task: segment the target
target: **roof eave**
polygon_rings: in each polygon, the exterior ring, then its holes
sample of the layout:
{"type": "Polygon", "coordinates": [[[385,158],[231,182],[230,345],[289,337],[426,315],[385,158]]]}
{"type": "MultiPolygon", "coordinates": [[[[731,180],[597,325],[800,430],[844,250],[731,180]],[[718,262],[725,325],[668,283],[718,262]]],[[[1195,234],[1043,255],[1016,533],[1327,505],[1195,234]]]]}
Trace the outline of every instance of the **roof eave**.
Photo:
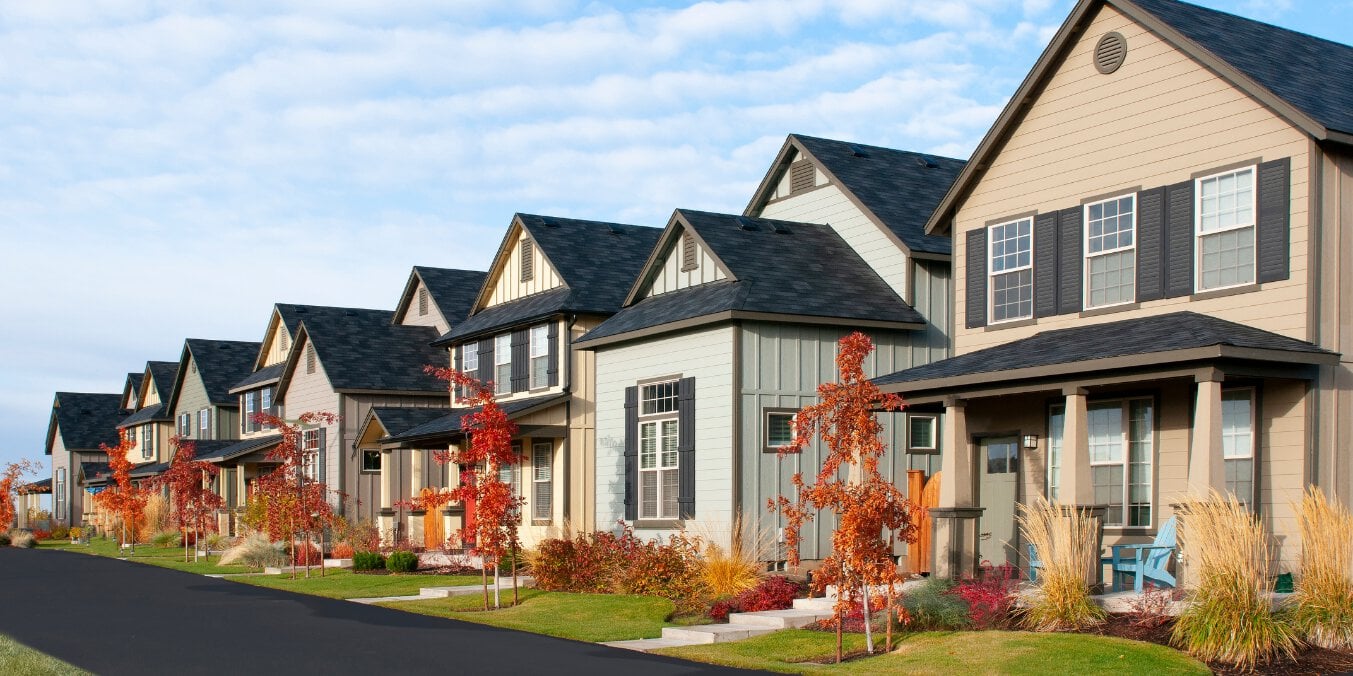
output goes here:
{"type": "Polygon", "coordinates": [[[736,320],[766,321],[799,324],[845,326],[899,330],[923,330],[927,326],[923,323],[865,320],[847,318],[734,310],[725,310],[616,334],[578,341],[573,344],[576,349],[590,351],[606,346],[643,339],[654,336],[736,320]]]}

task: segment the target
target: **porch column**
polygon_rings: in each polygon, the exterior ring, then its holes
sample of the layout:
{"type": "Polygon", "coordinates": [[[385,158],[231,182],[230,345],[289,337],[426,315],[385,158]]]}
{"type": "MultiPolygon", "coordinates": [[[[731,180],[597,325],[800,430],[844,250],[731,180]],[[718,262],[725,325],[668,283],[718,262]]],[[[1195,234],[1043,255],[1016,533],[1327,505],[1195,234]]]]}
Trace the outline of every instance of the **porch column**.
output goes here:
{"type": "Polygon", "coordinates": [[[1059,472],[1059,502],[1068,505],[1088,506],[1095,503],[1089,458],[1087,391],[1083,388],[1069,387],[1062,390],[1065,397],[1065,410],[1061,464],[1059,472]]]}
{"type": "Polygon", "coordinates": [[[1197,384],[1195,414],[1192,428],[1188,478],[1189,493],[1194,497],[1206,498],[1212,489],[1225,491],[1224,465],[1222,457],[1222,374],[1214,370],[1196,377],[1197,384]]]}
{"type": "MultiPolygon", "coordinates": [[[[411,449],[410,499],[415,499],[420,496],[420,492],[426,487],[424,471],[424,466],[426,451],[422,449],[411,449]]],[[[421,544],[424,540],[424,510],[410,510],[407,518],[408,524],[407,530],[411,544],[421,544]]]]}
{"type": "Polygon", "coordinates": [[[384,540],[393,544],[394,534],[394,511],[393,507],[394,485],[394,475],[395,471],[393,466],[395,455],[392,450],[383,448],[380,475],[380,492],[379,529],[384,540]]]}
{"type": "Polygon", "coordinates": [[[931,571],[939,577],[958,578],[975,572],[977,565],[978,520],[983,510],[974,504],[974,450],[971,444],[966,419],[966,401],[952,398],[945,401],[945,412],[941,441],[942,454],[941,463],[939,506],[931,509],[933,541],[931,571]]]}

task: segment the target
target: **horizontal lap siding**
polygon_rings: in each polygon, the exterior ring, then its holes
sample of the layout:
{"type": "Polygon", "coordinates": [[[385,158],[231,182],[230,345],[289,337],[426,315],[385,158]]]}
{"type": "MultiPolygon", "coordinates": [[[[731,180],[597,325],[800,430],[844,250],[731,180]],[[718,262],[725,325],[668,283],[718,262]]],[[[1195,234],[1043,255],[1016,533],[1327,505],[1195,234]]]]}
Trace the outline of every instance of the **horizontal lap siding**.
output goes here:
{"type": "MultiPolygon", "coordinates": [[[[689,531],[726,538],[732,521],[732,398],[733,328],[726,326],[597,350],[597,433],[596,456],[597,521],[599,529],[612,530],[616,522],[624,516],[624,390],[641,380],[672,375],[696,378],[696,491],[695,520],[686,524],[689,531]]],[[[644,538],[667,534],[645,529],[638,534],[644,538]]]]}
{"type": "MultiPolygon", "coordinates": [[[[1200,312],[1301,339],[1308,338],[1307,300],[1308,138],[1252,99],[1107,6],[1101,10],[962,205],[955,219],[955,241],[963,242],[963,233],[997,219],[1032,210],[1043,212],[1079,206],[1085,198],[1133,188],[1146,189],[1190,180],[1194,173],[1242,161],[1291,157],[1291,276],[1288,280],[1263,284],[1260,290],[1243,295],[1191,302],[1188,296],[1143,302],[1138,309],[1081,318],[1075,313],[1039,319],[1035,325],[994,331],[957,329],[954,353],[961,354],[1022,338],[1040,331],[1184,310],[1200,312]],[[1098,38],[1112,29],[1126,36],[1129,52],[1121,69],[1112,75],[1098,75],[1089,56],[1098,38]]],[[[956,302],[963,303],[966,282],[961,274],[955,278],[956,302]]],[[[967,250],[955,252],[956,269],[966,269],[967,250]]]]}

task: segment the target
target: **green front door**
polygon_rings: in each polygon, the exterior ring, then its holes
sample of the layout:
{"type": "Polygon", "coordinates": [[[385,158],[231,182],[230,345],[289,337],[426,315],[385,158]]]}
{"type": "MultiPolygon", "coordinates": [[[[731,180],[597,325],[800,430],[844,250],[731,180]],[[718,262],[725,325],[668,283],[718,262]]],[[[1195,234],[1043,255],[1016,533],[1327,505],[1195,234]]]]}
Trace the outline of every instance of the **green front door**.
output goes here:
{"type": "Polygon", "coordinates": [[[995,438],[982,440],[978,461],[980,466],[979,505],[984,508],[979,529],[979,561],[989,561],[994,567],[1008,562],[1018,566],[1017,535],[1015,515],[1019,461],[1019,447],[1016,438],[995,438]]]}

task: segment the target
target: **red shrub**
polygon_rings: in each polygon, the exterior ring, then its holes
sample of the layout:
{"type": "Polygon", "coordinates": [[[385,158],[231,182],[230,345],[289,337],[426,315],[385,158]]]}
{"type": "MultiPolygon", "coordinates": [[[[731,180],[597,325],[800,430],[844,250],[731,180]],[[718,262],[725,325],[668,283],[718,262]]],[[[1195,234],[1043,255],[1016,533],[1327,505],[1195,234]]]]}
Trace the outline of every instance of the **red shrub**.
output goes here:
{"type": "Polygon", "coordinates": [[[658,596],[672,600],[680,610],[695,610],[702,598],[697,542],[675,535],[664,544],[656,540],[643,541],[636,537],[628,526],[622,525],[621,533],[598,532],[578,535],[571,540],[551,539],[541,543],[532,561],[532,572],[538,588],[553,591],[604,593],[615,592],[658,596]]]}
{"type": "Polygon", "coordinates": [[[308,565],[313,566],[322,564],[322,557],[318,548],[312,544],[302,543],[294,543],[292,550],[292,561],[295,566],[304,566],[308,565]]]}
{"type": "Polygon", "coordinates": [[[1015,598],[1014,591],[1020,580],[1019,570],[1008,563],[993,568],[990,562],[984,561],[977,577],[965,578],[950,592],[964,600],[969,605],[969,617],[975,629],[989,629],[1002,626],[1008,623],[1015,598]]]}
{"type": "Polygon", "coordinates": [[[772,576],[763,579],[757,586],[734,597],[716,601],[709,610],[708,615],[717,621],[725,621],[730,612],[755,612],[769,610],[789,609],[793,607],[793,600],[806,592],[806,587],[783,576],[772,576]]]}
{"type": "Polygon", "coordinates": [[[33,535],[36,540],[41,541],[46,540],[51,538],[51,533],[49,530],[35,529],[31,531],[33,535]]]}
{"type": "Polygon", "coordinates": [[[345,542],[341,542],[333,546],[331,553],[333,558],[340,559],[347,559],[352,558],[355,549],[349,544],[345,542]]]}

